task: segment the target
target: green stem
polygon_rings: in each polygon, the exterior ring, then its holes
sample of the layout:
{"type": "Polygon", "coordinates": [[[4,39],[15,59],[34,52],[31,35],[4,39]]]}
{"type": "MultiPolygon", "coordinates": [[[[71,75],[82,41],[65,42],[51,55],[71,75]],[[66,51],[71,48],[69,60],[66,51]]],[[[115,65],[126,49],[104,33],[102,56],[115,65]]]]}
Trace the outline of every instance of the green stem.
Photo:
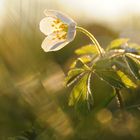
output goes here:
{"type": "Polygon", "coordinates": [[[101,57],[102,56],[103,56],[104,51],[102,47],[100,45],[96,39],[90,32],[83,28],[78,26],[76,26],[76,29],[81,32],[88,36],[91,40],[93,43],[93,45],[94,43],[101,57]]]}
{"type": "Polygon", "coordinates": [[[124,109],[124,103],[123,98],[119,89],[115,88],[114,90],[115,90],[117,102],[120,108],[120,109],[124,109]]]}

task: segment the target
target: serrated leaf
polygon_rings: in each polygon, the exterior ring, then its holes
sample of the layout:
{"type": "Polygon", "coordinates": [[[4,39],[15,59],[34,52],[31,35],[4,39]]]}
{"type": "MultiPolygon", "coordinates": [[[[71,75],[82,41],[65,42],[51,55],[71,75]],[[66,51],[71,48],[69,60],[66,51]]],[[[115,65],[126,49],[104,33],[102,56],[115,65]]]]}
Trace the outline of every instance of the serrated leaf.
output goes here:
{"type": "Polygon", "coordinates": [[[118,69],[123,71],[127,71],[129,73],[127,66],[123,59],[123,55],[122,57],[118,57],[112,60],[113,64],[112,68],[113,66],[113,70],[115,66],[115,69],[118,69]]]}
{"type": "MultiPolygon", "coordinates": [[[[138,55],[130,53],[126,53],[126,55],[133,58],[138,60],[139,61],[140,61],[140,55],[138,55]]],[[[138,63],[139,63],[140,62],[138,62],[138,63]]]]}
{"type": "Polygon", "coordinates": [[[92,78],[92,73],[89,73],[89,75],[87,81],[87,97],[88,101],[87,104],[89,111],[90,109],[90,107],[93,106],[93,95],[91,89],[91,87],[92,83],[91,85],[92,80],[91,76],[92,78]]]}
{"type": "Polygon", "coordinates": [[[114,92],[110,94],[109,93],[108,98],[107,96],[101,104],[100,107],[103,106],[101,107],[106,107],[112,100],[116,95],[114,92]]]}
{"type": "Polygon", "coordinates": [[[130,70],[130,71],[135,78],[140,80],[140,61],[134,57],[131,56],[127,54],[125,56],[125,61],[128,66],[128,67],[130,70]]]}
{"type": "Polygon", "coordinates": [[[90,69],[81,58],[79,58],[75,61],[74,61],[70,67],[71,69],[74,68],[81,68],[86,70],[90,70],[90,69]]]}
{"type": "Polygon", "coordinates": [[[89,82],[88,79],[89,81],[89,73],[88,73],[84,75],[77,83],[72,90],[72,91],[69,98],[69,105],[71,106],[75,105],[79,102],[80,103],[87,101],[88,103],[89,95],[90,94],[91,94],[89,90],[89,84],[88,86],[89,82]]]}
{"type": "Polygon", "coordinates": [[[125,87],[125,86],[121,80],[121,79],[117,74],[115,71],[111,70],[110,71],[108,70],[98,70],[94,72],[99,76],[99,78],[107,83],[111,86],[117,88],[121,88],[125,87]]]}
{"type": "Polygon", "coordinates": [[[112,68],[112,64],[111,60],[107,58],[108,59],[104,58],[106,59],[100,59],[95,63],[93,65],[93,69],[97,69],[95,70],[100,69],[98,70],[103,69],[108,69],[112,68]]]}
{"type": "Polygon", "coordinates": [[[126,44],[126,43],[130,40],[126,38],[122,38],[120,39],[116,39],[114,40],[108,45],[107,50],[114,49],[121,49],[122,46],[126,44]]]}
{"type": "Polygon", "coordinates": [[[105,57],[110,59],[115,57],[119,57],[124,54],[125,50],[121,49],[112,49],[114,50],[107,51],[105,55],[105,57]]]}
{"type": "Polygon", "coordinates": [[[88,45],[84,46],[76,50],[75,53],[78,55],[85,55],[90,54],[92,55],[95,54],[93,55],[98,54],[98,51],[95,45],[88,45]]]}
{"type": "Polygon", "coordinates": [[[86,97],[87,89],[87,83],[88,75],[87,74],[83,76],[74,87],[72,90],[69,100],[69,105],[71,106],[75,104],[80,100],[84,101],[85,99],[86,101],[87,95],[86,97]]]}
{"type": "Polygon", "coordinates": [[[68,73],[67,77],[65,79],[65,84],[68,86],[75,82],[76,80],[77,82],[77,80],[80,76],[81,75],[83,74],[85,70],[84,69],[80,69],[79,67],[79,69],[77,68],[75,69],[71,69],[68,73]]]}
{"type": "Polygon", "coordinates": [[[122,81],[127,88],[132,88],[130,87],[136,88],[137,86],[126,74],[119,70],[118,69],[117,73],[120,77],[122,81]]]}

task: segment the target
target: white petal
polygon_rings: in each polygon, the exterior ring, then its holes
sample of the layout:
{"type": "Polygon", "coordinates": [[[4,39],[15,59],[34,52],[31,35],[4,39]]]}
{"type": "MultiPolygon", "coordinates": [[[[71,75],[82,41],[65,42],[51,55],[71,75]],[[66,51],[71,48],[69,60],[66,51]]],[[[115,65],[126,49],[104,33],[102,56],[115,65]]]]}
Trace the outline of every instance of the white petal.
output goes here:
{"type": "Polygon", "coordinates": [[[69,25],[68,28],[67,39],[69,42],[73,40],[75,38],[76,32],[76,28],[75,23],[74,25],[73,23],[69,25]]]}
{"type": "Polygon", "coordinates": [[[63,22],[69,25],[70,24],[72,23],[75,24],[76,27],[76,22],[72,19],[63,13],[59,11],[55,10],[45,10],[44,12],[46,16],[50,16],[55,17],[59,19],[63,22]]]}
{"type": "Polygon", "coordinates": [[[57,39],[53,40],[53,37],[55,36],[51,36],[51,35],[47,37],[46,37],[42,43],[42,45],[41,45],[44,51],[47,52],[51,51],[55,51],[59,50],[69,43],[70,42],[66,42],[66,40],[61,40],[57,39]]]}
{"type": "Polygon", "coordinates": [[[55,18],[51,17],[46,17],[41,20],[39,25],[41,32],[45,34],[46,35],[52,34],[55,28],[53,27],[52,26],[54,20],[57,20],[55,18]]]}

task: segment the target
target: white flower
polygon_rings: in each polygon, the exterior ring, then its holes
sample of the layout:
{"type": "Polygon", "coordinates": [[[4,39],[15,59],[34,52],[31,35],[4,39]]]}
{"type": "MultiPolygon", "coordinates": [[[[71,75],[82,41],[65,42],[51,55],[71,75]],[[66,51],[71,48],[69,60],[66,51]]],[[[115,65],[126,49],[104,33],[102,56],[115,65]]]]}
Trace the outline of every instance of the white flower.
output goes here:
{"type": "Polygon", "coordinates": [[[66,15],[58,11],[54,10],[45,10],[44,12],[46,16],[46,17],[41,20],[39,25],[40,27],[41,32],[45,34],[47,36],[42,43],[42,47],[45,52],[54,51],[60,50],[62,48],[70,42],[75,38],[76,30],[76,23],[70,18],[66,15]]]}

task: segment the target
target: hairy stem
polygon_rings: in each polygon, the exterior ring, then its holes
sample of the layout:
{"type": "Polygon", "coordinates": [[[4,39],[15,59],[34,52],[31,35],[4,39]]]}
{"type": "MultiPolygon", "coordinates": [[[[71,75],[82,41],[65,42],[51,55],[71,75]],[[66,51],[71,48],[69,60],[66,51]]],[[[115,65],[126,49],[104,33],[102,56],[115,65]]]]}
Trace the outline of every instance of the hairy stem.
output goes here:
{"type": "Polygon", "coordinates": [[[115,92],[118,105],[120,108],[120,109],[124,109],[124,103],[123,98],[119,89],[115,88],[114,87],[115,92]]]}
{"type": "Polygon", "coordinates": [[[96,39],[90,32],[83,28],[78,26],[76,26],[76,29],[81,32],[83,33],[90,38],[93,43],[96,47],[98,51],[98,53],[101,55],[99,56],[103,56],[104,51],[102,47],[100,45],[96,39]]]}

